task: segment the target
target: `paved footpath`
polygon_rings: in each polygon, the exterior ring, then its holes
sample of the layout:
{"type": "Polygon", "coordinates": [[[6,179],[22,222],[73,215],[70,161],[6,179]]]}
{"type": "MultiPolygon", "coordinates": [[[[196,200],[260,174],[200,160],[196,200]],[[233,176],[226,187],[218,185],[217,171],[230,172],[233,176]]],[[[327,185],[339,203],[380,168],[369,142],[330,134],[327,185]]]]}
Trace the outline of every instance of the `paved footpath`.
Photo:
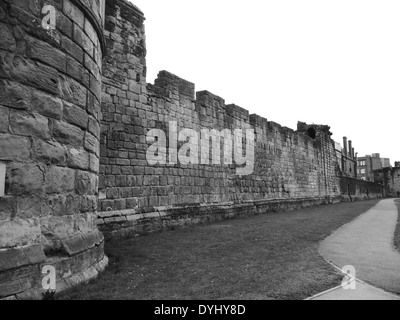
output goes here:
{"type": "Polygon", "coordinates": [[[398,217],[398,213],[396,205],[393,199],[383,200],[374,207],[350,223],[345,225],[321,243],[319,253],[327,260],[341,269],[346,266],[354,266],[357,280],[356,285],[356,290],[346,290],[341,287],[336,288],[309,299],[313,300],[400,300],[400,254],[394,247],[393,239],[398,217]]]}

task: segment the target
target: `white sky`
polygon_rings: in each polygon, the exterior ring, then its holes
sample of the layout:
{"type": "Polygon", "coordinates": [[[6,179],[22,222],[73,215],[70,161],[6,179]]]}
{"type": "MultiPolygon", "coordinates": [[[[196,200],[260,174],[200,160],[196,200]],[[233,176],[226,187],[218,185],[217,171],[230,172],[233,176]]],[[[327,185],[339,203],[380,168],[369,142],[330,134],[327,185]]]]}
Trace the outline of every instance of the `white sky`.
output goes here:
{"type": "Polygon", "coordinates": [[[400,158],[399,142],[400,70],[400,1],[396,0],[251,0],[245,1],[227,0],[135,0],[131,1],[144,12],[146,19],[148,83],[152,83],[160,70],[166,70],[196,84],[196,91],[207,90],[225,99],[227,104],[234,103],[281,125],[296,129],[297,121],[330,125],[334,140],[342,144],[343,136],[347,136],[360,156],[379,152],[382,157],[390,157],[392,165],[400,158]]]}

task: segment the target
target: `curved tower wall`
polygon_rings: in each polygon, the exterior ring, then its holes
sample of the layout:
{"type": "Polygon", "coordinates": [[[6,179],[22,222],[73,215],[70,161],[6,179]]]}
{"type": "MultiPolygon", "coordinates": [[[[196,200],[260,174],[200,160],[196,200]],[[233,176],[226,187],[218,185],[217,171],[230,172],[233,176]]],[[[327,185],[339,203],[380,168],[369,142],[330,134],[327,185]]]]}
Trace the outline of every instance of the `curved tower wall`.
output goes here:
{"type": "Polygon", "coordinates": [[[106,266],[107,260],[103,248],[104,240],[96,225],[98,179],[100,150],[99,144],[100,132],[101,75],[103,50],[103,1],[73,0],[20,1],[0,0],[0,166],[5,172],[4,193],[0,195],[0,298],[40,297],[42,291],[43,267],[49,265],[56,269],[57,292],[94,277],[106,266]]]}

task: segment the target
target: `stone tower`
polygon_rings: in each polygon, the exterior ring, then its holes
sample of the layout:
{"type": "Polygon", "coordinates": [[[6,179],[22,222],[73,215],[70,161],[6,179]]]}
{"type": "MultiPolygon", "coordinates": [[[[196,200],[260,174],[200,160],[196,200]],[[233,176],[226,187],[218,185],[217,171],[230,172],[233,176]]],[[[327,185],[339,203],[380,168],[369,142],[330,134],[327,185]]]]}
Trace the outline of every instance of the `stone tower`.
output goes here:
{"type": "Polygon", "coordinates": [[[96,225],[99,162],[100,154],[100,119],[102,58],[105,47],[103,32],[104,1],[64,0],[0,0],[0,166],[5,172],[5,180],[0,177],[5,191],[0,193],[0,298],[40,297],[42,292],[43,266],[52,266],[56,270],[57,292],[95,276],[108,264],[103,249],[104,240],[96,225]]]}

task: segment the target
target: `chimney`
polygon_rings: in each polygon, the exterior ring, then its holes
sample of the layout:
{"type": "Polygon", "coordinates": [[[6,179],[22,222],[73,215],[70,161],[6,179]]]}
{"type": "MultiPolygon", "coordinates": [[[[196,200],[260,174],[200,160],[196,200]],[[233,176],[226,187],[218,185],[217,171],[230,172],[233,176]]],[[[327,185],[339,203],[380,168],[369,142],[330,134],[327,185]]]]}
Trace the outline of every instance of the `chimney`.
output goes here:
{"type": "Polygon", "coordinates": [[[355,149],[353,147],[352,150],[352,156],[354,160],[356,157],[355,153],[355,149]]]}
{"type": "Polygon", "coordinates": [[[348,154],[347,148],[348,146],[347,137],[343,137],[344,153],[347,158],[348,154]]]}
{"type": "Polygon", "coordinates": [[[349,157],[352,158],[352,148],[353,150],[352,146],[352,142],[350,139],[349,144],[349,157]]]}

